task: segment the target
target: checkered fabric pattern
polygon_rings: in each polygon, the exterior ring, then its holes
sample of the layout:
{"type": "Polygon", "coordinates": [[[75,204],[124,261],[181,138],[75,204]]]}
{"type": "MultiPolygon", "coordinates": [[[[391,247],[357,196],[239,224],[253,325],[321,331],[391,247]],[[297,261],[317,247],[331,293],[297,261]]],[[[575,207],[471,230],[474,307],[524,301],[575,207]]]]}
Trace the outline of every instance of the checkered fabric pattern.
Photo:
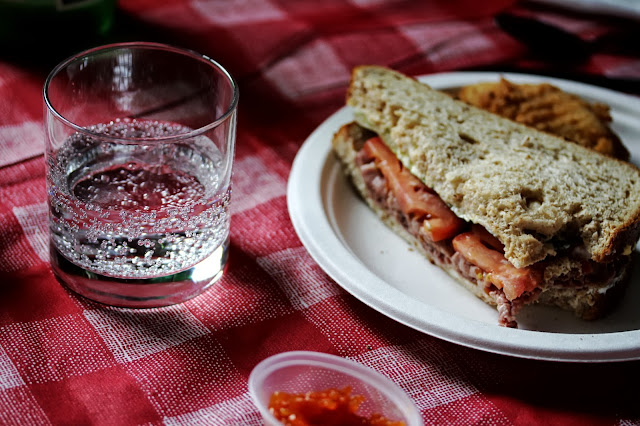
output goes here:
{"type": "Polygon", "coordinates": [[[425,1],[389,0],[121,0],[117,17],[144,32],[144,40],[168,42],[204,53],[228,67],[241,87],[229,269],[221,281],[203,295],[178,306],[138,311],[104,307],[71,294],[56,282],[48,263],[48,228],[43,153],[42,100],[43,70],[0,57],[0,424],[169,424],[259,425],[260,417],[248,394],[247,379],[253,367],[265,357],[288,350],[313,350],[350,358],[389,377],[412,397],[427,424],[510,424],[617,425],[640,424],[639,362],[594,365],[542,362],[495,355],[451,344],[396,323],[353,298],[330,279],[305,251],[288,218],[285,192],[287,179],[295,154],[312,130],[342,105],[351,67],[365,63],[383,64],[413,75],[455,70],[504,70],[533,71],[606,85],[640,95],[640,57],[637,49],[611,49],[592,40],[614,32],[636,46],[638,22],[624,29],[604,18],[542,9],[534,5],[510,1],[440,0],[425,1]],[[593,48],[578,62],[556,61],[503,31],[494,18],[499,15],[521,16],[525,15],[582,35],[587,30],[593,48]]]}

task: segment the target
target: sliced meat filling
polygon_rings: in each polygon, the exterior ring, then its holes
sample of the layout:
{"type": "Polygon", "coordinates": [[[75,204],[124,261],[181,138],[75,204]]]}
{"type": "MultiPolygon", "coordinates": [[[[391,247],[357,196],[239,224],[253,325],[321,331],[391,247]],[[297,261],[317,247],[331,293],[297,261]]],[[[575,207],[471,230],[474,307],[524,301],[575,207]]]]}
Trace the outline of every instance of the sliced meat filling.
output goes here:
{"type": "Polygon", "coordinates": [[[529,268],[517,269],[507,261],[503,254],[501,243],[481,227],[476,225],[472,227],[456,216],[438,195],[408,171],[378,136],[368,140],[356,156],[356,161],[372,199],[420,242],[431,261],[440,266],[456,269],[460,275],[483,289],[494,301],[498,308],[500,325],[516,327],[515,315],[519,307],[536,297],[542,277],[541,272],[529,268]]]}
{"type": "Polygon", "coordinates": [[[450,239],[441,241],[434,241],[431,235],[427,230],[424,223],[426,218],[413,214],[407,214],[401,209],[397,199],[393,192],[388,188],[387,181],[374,161],[362,150],[358,155],[357,160],[363,177],[372,198],[385,212],[390,215],[412,235],[418,239],[431,260],[440,265],[451,264],[451,259],[455,252],[450,239]]]}
{"type": "Polygon", "coordinates": [[[543,290],[554,286],[571,287],[576,286],[603,292],[615,281],[619,271],[624,271],[631,256],[622,256],[614,261],[606,263],[598,263],[593,261],[575,245],[566,245],[556,257],[525,268],[516,268],[504,257],[503,245],[481,226],[468,224],[456,216],[438,195],[407,170],[378,136],[366,141],[356,155],[356,161],[370,196],[378,206],[395,219],[410,234],[419,242],[432,262],[447,269],[454,269],[458,274],[484,291],[499,309],[499,324],[510,327],[517,326],[515,315],[522,306],[537,300],[543,290]]]}

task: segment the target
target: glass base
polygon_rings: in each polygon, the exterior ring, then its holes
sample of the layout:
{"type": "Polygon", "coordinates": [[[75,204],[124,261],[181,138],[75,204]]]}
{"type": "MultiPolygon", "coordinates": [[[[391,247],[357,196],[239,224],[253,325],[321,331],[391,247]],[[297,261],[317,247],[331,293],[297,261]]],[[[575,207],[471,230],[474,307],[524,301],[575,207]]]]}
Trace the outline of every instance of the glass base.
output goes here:
{"type": "Polygon", "coordinates": [[[147,308],[167,306],[186,301],[202,293],[222,277],[227,264],[229,241],[228,237],[212,254],[191,268],[171,275],[146,279],[130,279],[116,278],[97,274],[82,268],[72,263],[61,254],[55,247],[53,243],[50,244],[51,266],[54,273],[60,282],[68,288],[78,294],[94,301],[108,305],[131,308],[147,308]]]}

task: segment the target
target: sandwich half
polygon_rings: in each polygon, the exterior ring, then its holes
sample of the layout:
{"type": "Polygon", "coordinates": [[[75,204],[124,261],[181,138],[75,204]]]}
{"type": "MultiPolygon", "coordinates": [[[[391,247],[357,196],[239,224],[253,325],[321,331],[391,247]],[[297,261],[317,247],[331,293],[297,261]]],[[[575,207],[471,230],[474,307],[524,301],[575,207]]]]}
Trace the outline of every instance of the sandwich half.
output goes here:
{"type": "Polygon", "coordinates": [[[554,305],[573,312],[583,319],[595,319],[607,313],[621,295],[630,275],[632,255],[640,233],[640,173],[636,167],[463,103],[397,72],[379,66],[362,66],[354,69],[346,101],[354,110],[356,121],[344,126],[333,136],[333,148],[355,188],[386,225],[415,246],[433,263],[441,267],[476,296],[497,308],[501,326],[517,327],[516,314],[523,305],[531,303],[554,305]]]}

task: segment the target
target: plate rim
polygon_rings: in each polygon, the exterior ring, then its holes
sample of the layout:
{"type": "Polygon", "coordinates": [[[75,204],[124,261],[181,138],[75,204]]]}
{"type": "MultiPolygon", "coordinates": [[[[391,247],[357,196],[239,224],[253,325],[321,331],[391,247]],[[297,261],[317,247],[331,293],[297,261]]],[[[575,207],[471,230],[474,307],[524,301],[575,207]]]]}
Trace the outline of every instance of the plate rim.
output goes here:
{"type": "MultiPolygon", "coordinates": [[[[324,120],[304,141],[293,162],[287,184],[287,206],[295,232],[314,261],[341,287],[362,302],[384,315],[413,329],[449,342],[475,349],[498,354],[538,360],[572,362],[606,362],[640,360],[640,330],[587,334],[558,333],[506,328],[459,316],[423,302],[413,299],[370,271],[344,244],[332,225],[326,212],[325,177],[328,171],[337,166],[337,161],[331,154],[329,140],[322,141],[322,134],[337,131],[340,125],[354,119],[350,107],[344,106],[324,120]],[[367,291],[355,283],[364,279],[375,291],[367,291]],[[415,308],[420,310],[420,316],[409,315],[415,308]],[[399,299],[403,301],[402,308],[391,302],[399,299]],[[319,239],[318,234],[332,238],[319,239]],[[302,196],[306,202],[298,202],[302,196]]],[[[605,97],[612,111],[626,109],[640,112],[640,108],[633,108],[634,97],[608,89],[584,83],[533,74],[485,71],[460,71],[417,76],[419,80],[435,88],[446,88],[484,79],[495,79],[502,76],[514,82],[548,82],[568,91],[575,91],[588,98],[599,99],[605,97]]]]}

